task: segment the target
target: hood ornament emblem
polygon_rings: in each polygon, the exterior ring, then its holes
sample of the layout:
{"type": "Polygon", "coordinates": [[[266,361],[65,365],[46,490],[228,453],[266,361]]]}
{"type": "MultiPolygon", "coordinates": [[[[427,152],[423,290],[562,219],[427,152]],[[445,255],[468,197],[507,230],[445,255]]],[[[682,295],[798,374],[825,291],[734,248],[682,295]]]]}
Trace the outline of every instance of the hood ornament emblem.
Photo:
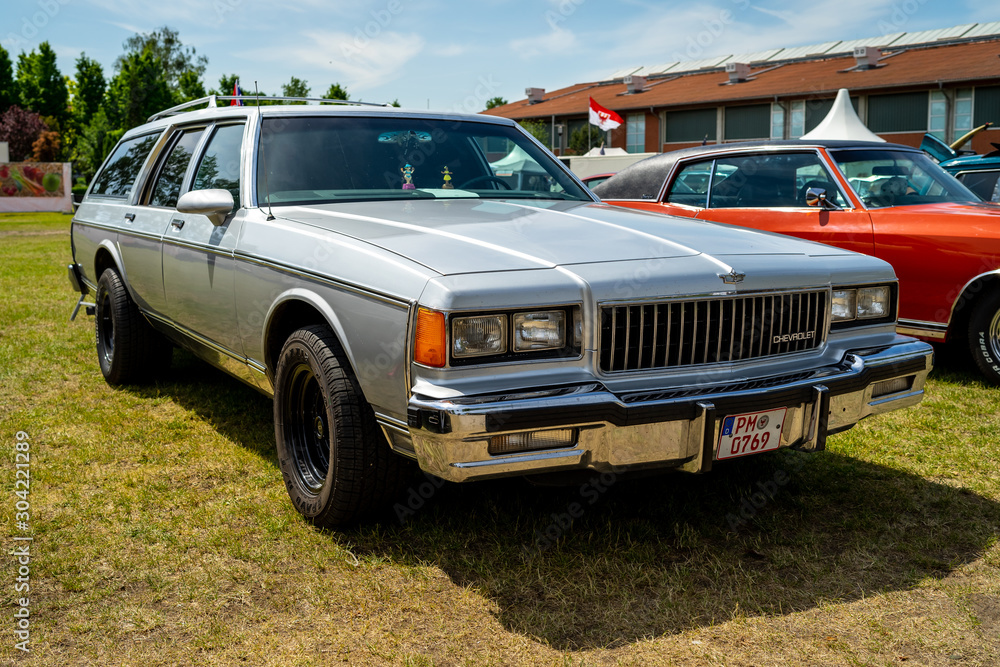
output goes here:
{"type": "Polygon", "coordinates": [[[725,284],[736,284],[742,282],[745,278],[745,273],[739,273],[733,268],[730,273],[726,274],[718,274],[725,284]]]}

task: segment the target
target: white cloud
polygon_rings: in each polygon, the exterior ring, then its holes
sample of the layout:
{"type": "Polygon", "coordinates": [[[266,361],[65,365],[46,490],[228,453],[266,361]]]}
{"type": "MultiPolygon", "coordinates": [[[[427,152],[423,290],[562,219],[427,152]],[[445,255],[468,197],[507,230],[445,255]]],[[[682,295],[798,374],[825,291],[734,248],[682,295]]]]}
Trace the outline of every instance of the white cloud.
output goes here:
{"type": "Polygon", "coordinates": [[[543,55],[563,54],[575,50],[579,44],[574,32],[563,28],[556,27],[550,33],[533,37],[512,40],[509,44],[511,50],[523,58],[531,58],[543,55]]]}
{"type": "Polygon", "coordinates": [[[465,46],[457,44],[451,44],[432,48],[429,50],[433,55],[443,57],[456,57],[464,54],[469,50],[465,46]]]}
{"type": "MultiPolygon", "coordinates": [[[[303,39],[295,46],[281,48],[282,58],[290,62],[310,65],[318,69],[335,72],[351,90],[363,91],[374,88],[396,78],[409,62],[424,49],[424,38],[415,34],[403,34],[389,31],[381,32],[372,37],[356,31],[355,35],[334,31],[305,31],[302,35],[303,39]]],[[[257,60],[273,60],[276,49],[249,51],[238,55],[257,60]]]]}

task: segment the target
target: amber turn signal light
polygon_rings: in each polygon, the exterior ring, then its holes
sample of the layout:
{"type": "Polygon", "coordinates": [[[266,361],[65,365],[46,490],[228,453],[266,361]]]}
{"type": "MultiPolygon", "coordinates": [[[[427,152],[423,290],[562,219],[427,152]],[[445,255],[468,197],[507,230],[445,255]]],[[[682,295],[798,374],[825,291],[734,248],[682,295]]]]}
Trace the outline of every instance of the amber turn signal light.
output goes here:
{"type": "Polygon", "coordinates": [[[445,322],[445,318],[443,313],[423,308],[418,309],[414,360],[418,363],[433,367],[445,367],[447,358],[447,346],[445,322]]]}

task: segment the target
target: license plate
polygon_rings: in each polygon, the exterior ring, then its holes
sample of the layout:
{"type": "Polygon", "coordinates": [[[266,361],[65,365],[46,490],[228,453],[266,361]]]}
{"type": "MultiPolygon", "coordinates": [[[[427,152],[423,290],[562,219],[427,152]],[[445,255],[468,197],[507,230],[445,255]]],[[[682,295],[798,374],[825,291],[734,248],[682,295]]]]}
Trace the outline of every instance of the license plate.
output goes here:
{"type": "Polygon", "coordinates": [[[783,423],[787,408],[781,408],[767,411],[726,416],[723,420],[718,445],[716,459],[720,460],[748,455],[777,449],[780,445],[783,423]]]}

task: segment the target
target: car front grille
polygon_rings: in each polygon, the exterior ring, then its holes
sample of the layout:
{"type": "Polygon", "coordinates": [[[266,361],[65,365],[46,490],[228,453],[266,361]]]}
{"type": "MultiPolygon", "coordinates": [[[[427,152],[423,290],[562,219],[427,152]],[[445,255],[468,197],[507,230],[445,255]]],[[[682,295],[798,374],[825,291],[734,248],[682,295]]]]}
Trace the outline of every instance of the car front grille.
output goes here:
{"type": "Polygon", "coordinates": [[[600,369],[609,373],[733,362],[805,351],[819,347],[825,339],[827,323],[827,292],[823,290],[787,293],[763,294],[705,299],[604,305],[601,309],[600,369]]]}

